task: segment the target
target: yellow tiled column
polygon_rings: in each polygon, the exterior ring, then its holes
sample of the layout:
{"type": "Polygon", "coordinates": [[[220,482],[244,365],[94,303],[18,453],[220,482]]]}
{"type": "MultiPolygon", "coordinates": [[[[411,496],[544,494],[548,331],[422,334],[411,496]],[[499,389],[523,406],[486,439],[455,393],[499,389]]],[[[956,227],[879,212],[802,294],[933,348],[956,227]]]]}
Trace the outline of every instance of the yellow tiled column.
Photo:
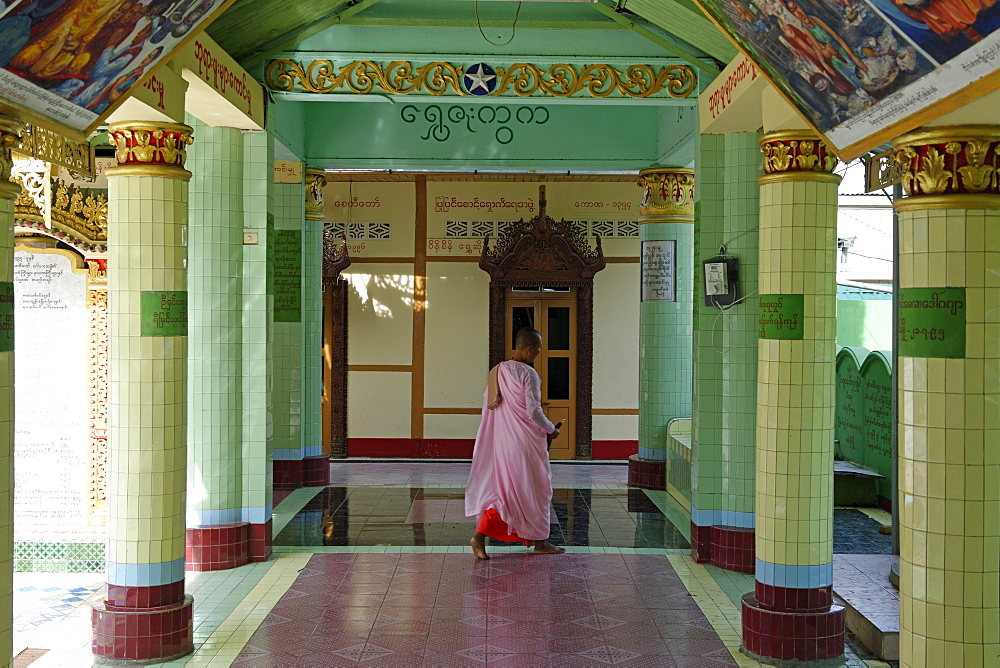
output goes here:
{"type": "Polygon", "coordinates": [[[4,407],[0,421],[0,665],[8,665],[13,649],[12,626],[13,519],[14,441],[13,409],[14,405],[13,255],[14,201],[20,193],[21,187],[9,181],[12,164],[11,147],[16,143],[21,127],[20,123],[8,117],[0,116],[0,401],[4,407]]]}
{"type": "Polygon", "coordinates": [[[900,661],[902,666],[1000,666],[1000,149],[1000,126],[931,126],[905,135],[894,141],[907,197],[896,201],[900,236],[899,345],[899,419],[900,643],[900,661]]]}
{"type": "Polygon", "coordinates": [[[755,592],[743,597],[743,651],[770,660],[824,660],[842,656],[844,641],[844,609],[832,605],[833,441],[834,430],[836,303],[835,267],[838,176],[831,173],[837,161],[818,138],[805,130],[766,133],[761,140],[765,171],[760,180],[758,379],[757,383],[755,592]]]}
{"type": "Polygon", "coordinates": [[[110,142],[116,146],[117,166],[107,170],[109,185],[109,396],[107,488],[108,571],[106,600],[94,605],[94,653],[102,659],[147,661],[184,655],[192,650],[191,597],[184,594],[186,466],[187,287],[186,256],[189,174],[184,165],[192,128],[182,124],[135,122],[112,123],[109,127],[110,142]]]}

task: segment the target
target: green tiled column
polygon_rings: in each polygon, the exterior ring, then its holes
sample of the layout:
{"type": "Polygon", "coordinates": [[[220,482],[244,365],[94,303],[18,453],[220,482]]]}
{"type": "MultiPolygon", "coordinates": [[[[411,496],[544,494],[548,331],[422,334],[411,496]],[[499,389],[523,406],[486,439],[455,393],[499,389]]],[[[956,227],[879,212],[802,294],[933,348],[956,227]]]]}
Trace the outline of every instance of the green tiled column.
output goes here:
{"type": "Polygon", "coordinates": [[[207,126],[191,116],[187,117],[199,139],[188,154],[193,175],[190,187],[189,279],[188,490],[188,570],[210,570],[235,567],[247,563],[248,525],[243,519],[241,490],[242,480],[242,320],[243,136],[238,129],[207,126]],[[219,560],[211,548],[218,545],[235,546],[226,550],[227,557],[219,560]]]}
{"type": "Polygon", "coordinates": [[[640,312],[639,445],[639,451],[635,466],[642,466],[641,462],[665,462],[666,486],[690,500],[690,446],[667,438],[668,423],[674,418],[689,418],[691,414],[692,291],[694,224],[694,170],[675,168],[655,168],[641,171],[639,183],[644,189],[640,220],[640,238],[643,250],[643,283],[640,312]],[[655,274],[656,286],[648,281],[654,263],[662,268],[655,274]],[[659,258],[653,262],[651,253],[659,258]]]}
{"type": "Polygon", "coordinates": [[[323,380],[322,376],[323,314],[322,279],[323,269],[323,204],[322,189],[326,183],[325,173],[319,170],[308,170],[308,187],[304,192],[305,215],[303,224],[302,255],[302,285],[303,369],[302,406],[303,486],[326,486],[329,481],[329,451],[325,452],[322,440],[322,408],[323,380]]]}
{"type": "MultiPolygon", "coordinates": [[[[894,202],[899,218],[899,331],[898,484],[900,553],[900,666],[997,666],[1000,661],[1000,188],[995,167],[1000,159],[1000,125],[926,126],[893,140],[907,196],[894,202]]],[[[997,120],[994,109],[979,117],[990,124],[997,120]]]]}
{"type": "Polygon", "coordinates": [[[758,133],[736,133],[727,135],[705,135],[701,137],[696,232],[694,382],[692,444],[694,450],[692,504],[692,557],[728,568],[747,570],[752,569],[754,510],[757,346],[757,299],[758,242],[760,153],[758,133]],[[739,295],[743,300],[722,312],[717,306],[705,306],[702,262],[716,256],[722,247],[739,261],[739,295]],[[732,550],[712,551],[712,527],[718,527],[714,534],[731,545],[738,543],[748,546],[738,555],[745,558],[736,564],[732,550]]]}
{"type": "Polygon", "coordinates": [[[303,436],[302,429],[303,352],[302,299],[302,229],[304,218],[303,190],[301,184],[274,184],[274,228],[268,260],[271,265],[274,278],[274,336],[277,343],[273,352],[274,470],[274,483],[276,488],[294,488],[302,485],[303,436]]]}
{"type": "Polygon", "coordinates": [[[21,127],[21,123],[0,115],[0,286],[3,290],[0,315],[4,328],[0,333],[0,395],[3,407],[3,416],[0,420],[0,518],[0,664],[5,665],[11,660],[13,645],[12,626],[13,518],[14,442],[13,408],[14,404],[13,297],[13,251],[14,201],[21,192],[20,186],[9,181],[12,157],[9,149],[16,143],[21,127]]]}
{"type": "Polygon", "coordinates": [[[110,124],[109,139],[116,147],[117,166],[108,169],[109,354],[107,488],[107,601],[94,604],[94,654],[105,658],[158,659],[191,652],[191,597],[184,594],[186,484],[187,474],[187,342],[188,335],[187,268],[188,181],[192,175],[183,167],[192,129],[185,125],[158,122],[128,121],[110,124]],[[189,629],[183,643],[136,647],[136,638],[154,610],[169,615],[162,623],[189,629]]]}
{"type": "Polygon", "coordinates": [[[244,132],[244,233],[256,234],[257,243],[243,245],[242,388],[243,428],[243,520],[251,523],[250,561],[264,561],[271,552],[271,528],[273,485],[273,455],[272,394],[269,380],[272,372],[273,322],[273,298],[268,266],[268,245],[271,241],[269,230],[273,230],[273,143],[267,132],[244,132]]]}

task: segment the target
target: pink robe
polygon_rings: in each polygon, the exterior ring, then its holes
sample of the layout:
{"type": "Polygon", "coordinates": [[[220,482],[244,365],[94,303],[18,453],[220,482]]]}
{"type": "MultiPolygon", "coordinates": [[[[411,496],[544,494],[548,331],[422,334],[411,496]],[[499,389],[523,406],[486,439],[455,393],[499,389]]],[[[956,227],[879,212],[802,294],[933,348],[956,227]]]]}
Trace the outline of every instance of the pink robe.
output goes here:
{"type": "Polygon", "coordinates": [[[465,495],[466,516],[480,516],[492,507],[507,524],[511,532],[526,540],[547,540],[550,532],[550,512],[552,493],[546,435],[556,428],[545,416],[540,405],[540,379],[536,371],[525,363],[506,361],[498,365],[497,381],[501,399],[495,409],[488,409],[489,390],[484,397],[483,416],[476,440],[470,476],[465,495]]]}

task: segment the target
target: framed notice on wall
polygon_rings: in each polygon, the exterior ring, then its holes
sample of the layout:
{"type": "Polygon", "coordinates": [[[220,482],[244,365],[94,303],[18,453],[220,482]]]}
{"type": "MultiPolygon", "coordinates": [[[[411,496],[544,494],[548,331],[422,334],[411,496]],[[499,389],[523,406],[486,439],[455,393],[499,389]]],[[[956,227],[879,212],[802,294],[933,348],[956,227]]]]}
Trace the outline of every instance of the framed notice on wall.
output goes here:
{"type": "Polygon", "coordinates": [[[649,240],[642,242],[641,263],[641,302],[676,302],[676,240],[649,240]]]}
{"type": "Polygon", "coordinates": [[[953,2],[943,0],[695,0],[707,15],[741,48],[765,76],[834,149],[844,162],[901,134],[1000,87],[1000,73],[996,65],[1000,52],[1000,3],[983,0],[953,2]]]}

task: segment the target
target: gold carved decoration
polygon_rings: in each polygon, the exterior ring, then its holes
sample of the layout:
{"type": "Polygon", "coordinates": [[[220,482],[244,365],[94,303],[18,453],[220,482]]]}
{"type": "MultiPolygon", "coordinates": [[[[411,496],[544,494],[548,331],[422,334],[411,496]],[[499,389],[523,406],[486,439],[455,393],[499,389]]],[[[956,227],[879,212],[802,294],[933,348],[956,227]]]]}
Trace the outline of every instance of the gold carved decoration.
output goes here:
{"type": "MultiPolygon", "coordinates": [[[[87,291],[87,303],[90,320],[88,347],[89,440],[87,457],[88,467],[87,490],[87,519],[89,524],[104,525],[106,516],[107,408],[108,390],[108,294],[106,289],[92,289],[87,291]]],[[[91,274],[95,271],[104,273],[106,283],[106,269],[103,262],[88,261],[91,274]]]]}
{"type": "Polygon", "coordinates": [[[107,242],[107,233],[108,198],[101,190],[81,189],[72,184],[67,184],[56,178],[52,178],[52,197],[51,219],[53,224],[89,242],[107,242]]]}
{"type": "Polygon", "coordinates": [[[108,170],[108,175],[136,175],[161,176],[171,178],[189,178],[190,174],[184,170],[187,145],[192,143],[192,129],[187,125],[168,123],[123,122],[111,124],[108,131],[109,143],[116,147],[116,158],[119,166],[108,170]]]}
{"type": "Polygon", "coordinates": [[[106,261],[88,260],[87,263],[88,268],[87,275],[88,286],[94,287],[97,286],[106,286],[108,278],[107,274],[106,261]]]}
{"type": "Polygon", "coordinates": [[[11,150],[18,143],[21,125],[18,121],[5,117],[0,116],[0,197],[8,199],[16,199],[20,193],[20,188],[15,184],[10,182],[14,161],[11,150]]]}
{"type": "Polygon", "coordinates": [[[641,171],[637,184],[644,189],[640,210],[639,222],[663,222],[668,219],[678,222],[694,222],[694,194],[695,178],[693,170],[681,168],[652,168],[641,171]]]}
{"type": "MultiPolygon", "coordinates": [[[[904,135],[893,142],[896,163],[902,172],[902,184],[907,196],[921,198],[921,203],[926,203],[925,197],[942,196],[1000,196],[1000,156],[997,149],[1000,144],[1000,126],[941,126],[904,135]]],[[[911,208],[920,204],[903,204],[904,200],[896,203],[911,208]]]]}
{"type": "Polygon", "coordinates": [[[800,181],[804,180],[834,183],[839,183],[841,177],[832,173],[838,163],[838,159],[826,144],[817,137],[803,130],[793,130],[768,133],[761,138],[760,144],[763,155],[763,175],[757,180],[761,185],[786,181],[800,181]]]}
{"type": "Polygon", "coordinates": [[[30,124],[25,124],[19,141],[15,147],[15,151],[49,163],[62,166],[72,171],[87,177],[93,177],[95,173],[95,164],[93,147],[87,142],[81,142],[66,138],[53,131],[30,124]]]}
{"type": "MultiPolygon", "coordinates": [[[[609,64],[579,66],[563,63],[553,64],[546,70],[529,63],[516,63],[507,68],[496,67],[496,87],[489,93],[489,97],[520,97],[543,96],[567,98],[579,95],[594,98],[604,98],[616,93],[622,97],[646,98],[665,91],[672,98],[688,98],[696,89],[696,77],[693,69],[687,65],[675,64],[659,67],[642,64],[629,65],[623,71],[609,64]]],[[[417,67],[406,61],[393,61],[385,65],[369,60],[356,60],[338,68],[332,60],[315,60],[306,65],[290,59],[276,59],[269,63],[265,75],[266,83],[272,90],[290,92],[296,89],[310,93],[343,93],[366,94],[381,92],[396,95],[422,92],[436,96],[448,95],[469,96],[462,83],[464,72],[462,67],[439,61],[417,67]]]]}
{"type": "Polygon", "coordinates": [[[305,217],[309,220],[318,220],[320,221],[324,219],[324,203],[323,189],[328,184],[324,170],[310,169],[306,169],[305,198],[305,217]]]}

